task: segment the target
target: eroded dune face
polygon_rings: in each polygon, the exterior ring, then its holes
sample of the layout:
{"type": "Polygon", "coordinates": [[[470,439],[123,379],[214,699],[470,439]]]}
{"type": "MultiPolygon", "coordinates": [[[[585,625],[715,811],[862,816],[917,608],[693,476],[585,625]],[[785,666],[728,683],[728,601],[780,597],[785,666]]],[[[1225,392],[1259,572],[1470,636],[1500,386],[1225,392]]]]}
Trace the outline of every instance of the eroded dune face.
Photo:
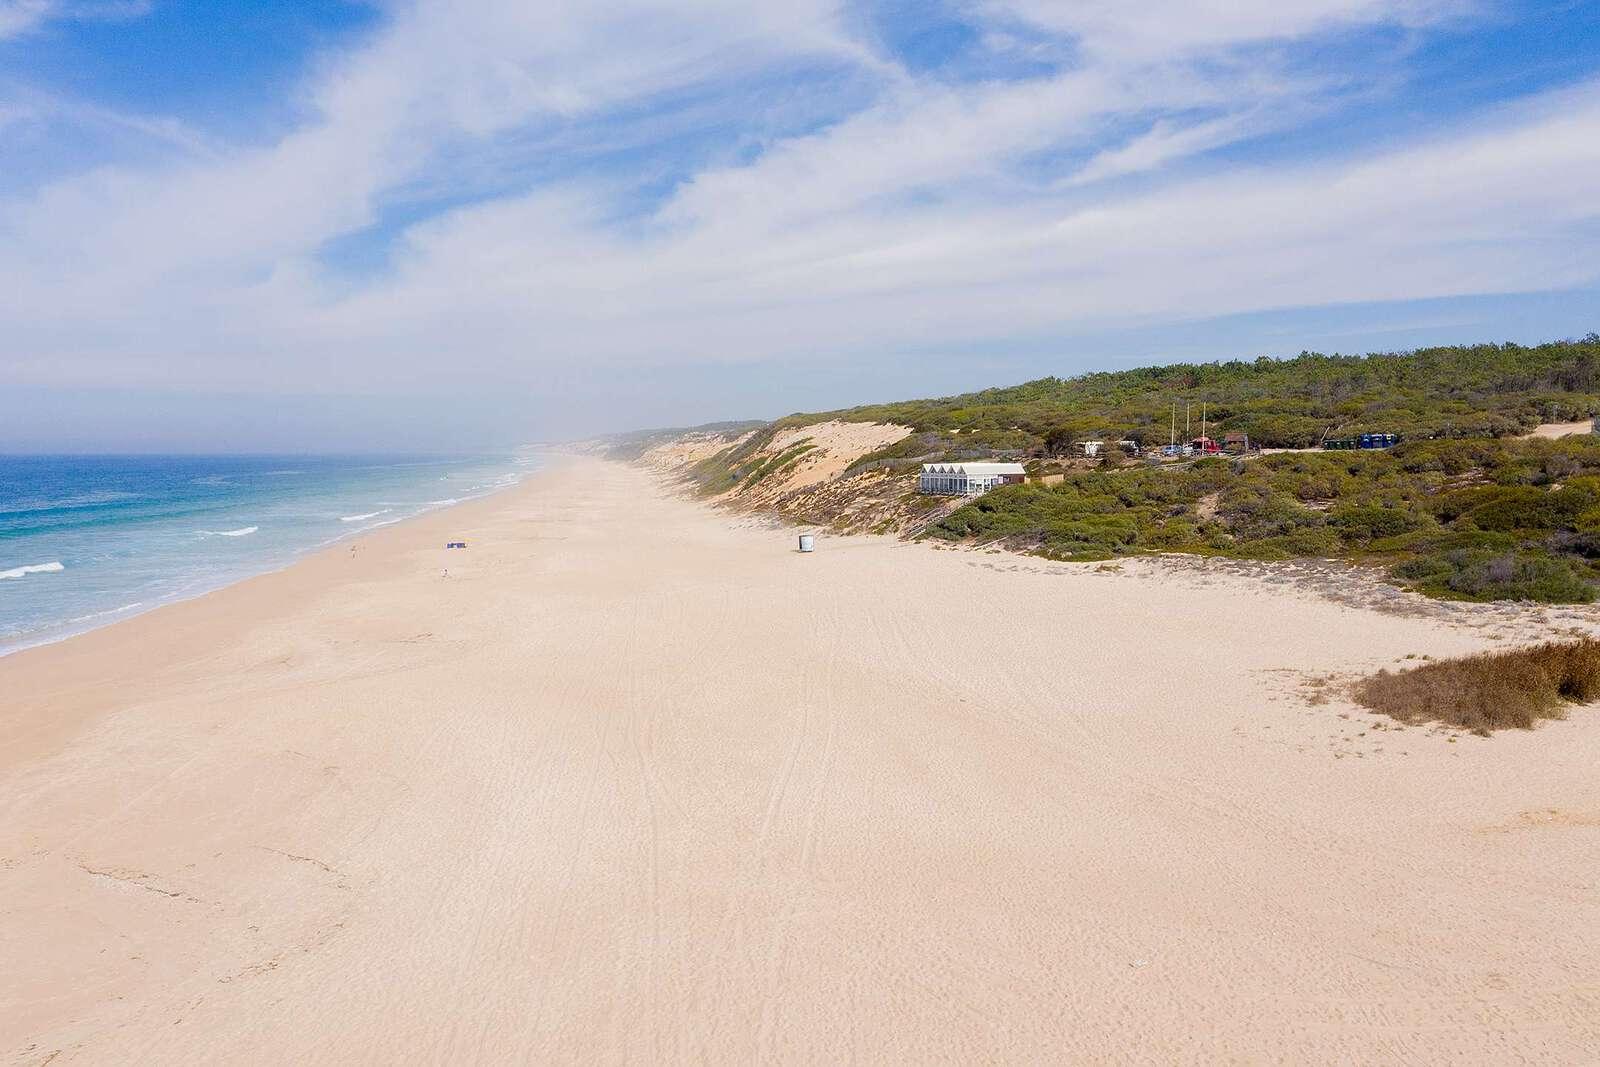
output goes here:
{"type": "MultiPolygon", "coordinates": [[[[783,463],[755,483],[737,485],[722,495],[758,507],[786,494],[835,479],[860,457],[903,439],[913,431],[908,427],[891,424],[831,420],[780,430],[742,461],[749,467],[757,467],[765,461],[782,461],[793,451],[794,463],[783,463]]],[[[727,449],[740,446],[755,436],[751,431],[737,434],[690,431],[646,451],[640,460],[641,465],[660,473],[684,475],[697,463],[727,449]]]]}
{"type": "Polygon", "coordinates": [[[769,509],[793,519],[824,522],[832,527],[902,533],[928,519],[929,510],[908,507],[906,498],[914,488],[914,478],[902,475],[888,477],[872,471],[868,477],[840,478],[859,459],[909,436],[912,428],[893,424],[843,421],[834,419],[776,430],[739,432],[688,431],[645,451],[638,461],[641,466],[727,506],[742,510],[769,509]],[[697,465],[732,451],[737,460],[726,464],[722,483],[697,476],[697,465]]]}
{"type": "Polygon", "coordinates": [[[641,455],[638,464],[659,474],[682,475],[695,464],[725,449],[739,445],[751,436],[750,432],[735,434],[690,431],[649,449],[641,455]]]}
{"type": "Polygon", "coordinates": [[[912,432],[911,428],[893,424],[829,421],[785,430],[777,435],[765,452],[777,456],[804,443],[812,447],[791,467],[772,476],[770,486],[764,482],[753,490],[760,496],[767,499],[831,480],[862,456],[903,439],[912,432]]]}

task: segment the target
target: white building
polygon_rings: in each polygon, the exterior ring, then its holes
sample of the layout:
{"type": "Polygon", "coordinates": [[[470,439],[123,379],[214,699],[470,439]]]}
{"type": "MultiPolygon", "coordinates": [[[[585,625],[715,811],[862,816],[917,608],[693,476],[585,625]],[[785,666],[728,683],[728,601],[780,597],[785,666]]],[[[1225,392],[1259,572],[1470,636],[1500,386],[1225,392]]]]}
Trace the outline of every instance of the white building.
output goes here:
{"type": "Polygon", "coordinates": [[[1002,484],[1021,484],[1025,478],[1024,466],[1019,463],[992,463],[939,463],[923,465],[918,488],[919,493],[938,495],[980,495],[1002,484]]]}
{"type": "MultiPolygon", "coordinates": [[[[1077,447],[1080,453],[1087,458],[1093,458],[1103,455],[1107,445],[1105,441],[1099,440],[1090,440],[1079,443],[1077,447]]],[[[1140,453],[1139,443],[1130,439],[1122,439],[1117,442],[1117,446],[1124,452],[1134,456],[1140,453]]]]}

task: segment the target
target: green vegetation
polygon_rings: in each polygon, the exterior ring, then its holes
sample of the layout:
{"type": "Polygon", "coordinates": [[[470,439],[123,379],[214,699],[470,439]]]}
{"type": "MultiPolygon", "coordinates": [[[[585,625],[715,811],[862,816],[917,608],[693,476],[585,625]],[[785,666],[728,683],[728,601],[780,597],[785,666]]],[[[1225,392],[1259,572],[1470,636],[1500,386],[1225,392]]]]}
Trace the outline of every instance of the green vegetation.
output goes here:
{"type": "MultiPolygon", "coordinates": [[[[955,449],[1030,450],[1067,454],[1074,442],[1091,438],[1138,440],[1147,445],[1167,443],[1173,404],[1178,405],[1178,431],[1183,432],[1184,404],[1192,405],[1196,432],[1202,403],[1212,436],[1245,431],[1255,443],[1268,448],[1314,447],[1326,436],[1349,436],[1365,432],[1394,432],[1409,440],[1443,437],[1502,437],[1528,431],[1539,423],[1580,419],[1600,412],[1600,335],[1530,347],[1507,344],[1432,348],[1411,353],[1350,356],[1304,353],[1295,359],[1173,365],[1038,381],[952,397],[865,406],[823,416],[793,416],[783,422],[811,423],[825,417],[904,424],[955,449]]],[[[888,450],[907,456],[933,442],[930,437],[913,446],[903,442],[888,450]]]]}
{"type": "Polygon", "coordinates": [[[1384,671],[1355,685],[1353,695],[1359,704],[1405,723],[1439,722],[1484,735],[1501,728],[1531,729],[1539,720],[1564,718],[1568,703],[1585,703],[1600,699],[1600,640],[1585,638],[1573,642],[1553,643],[1504,652],[1488,653],[1435,662],[1401,672],[1384,671]]]}
{"type": "Polygon", "coordinates": [[[740,488],[741,492],[749,489],[769,475],[779,473],[788,469],[816,447],[808,436],[798,441],[783,451],[755,464],[743,478],[740,488]]]}
{"type": "Polygon", "coordinates": [[[1584,435],[1560,439],[1444,440],[1412,442],[1384,452],[1287,453],[1240,460],[1209,458],[1175,468],[1139,467],[1069,473],[1059,486],[1006,486],[965,505],[930,529],[931,537],[1002,541],[1056,558],[1086,560],[1153,551],[1185,551],[1254,559],[1336,557],[1389,562],[1396,577],[1431,595],[1467,600],[1528,599],[1552,602],[1590,602],[1600,570],[1600,438],[1584,435]]]}
{"type": "Polygon", "coordinates": [[[1592,600],[1600,571],[1600,441],[1586,436],[1556,441],[1515,439],[1542,422],[1579,420],[1600,411],[1600,335],[1536,346],[1481,345],[1362,357],[1306,354],[1291,360],[1178,365],[1040,381],[951,398],[869,406],[825,416],[911,425],[913,435],[853,465],[911,468],[927,460],[1068,456],[1080,440],[1129,438],[1154,447],[1168,441],[1172,410],[1204,406],[1211,436],[1242,431],[1263,448],[1309,448],[1329,437],[1374,432],[1399,433],[1404,443],[1392,451],[1282,454],[1237,461],[1206,459],[1175,467],[1069,471],[1061,485],[1007,487],[961,508],[928,531],[934,537],[1002,542],[1062,559],[1090,560],[1151,551],[1185,551],[1257,559],[1336,557],[1388,563],[1395,577],[1430,595],[1467,600],[1522,599],[1577,603],[1592,600]]]}
{"type": "Polygon", "coordinates": [[[1543,422],[1577,421],[1600,412],[1600,334],[1536,346],[1478,345],[1359,357],[1305,353],[1295,359],[1175,365],[1037,381],[964,395],[790,416],[754,429],[742,441],[695,465],[690,478],[708,495],[754,485],[800,460],[804,441],[768,456],[777,435],[825,420],[890,422],[912,427],[910,436],[852,462],[845,476],[876,470],[911,473],[922,462],[1013,458],[1052,469],[1082,441],[1131,439],[1152,448],[1168,442],[1174,404],[1181,436],[1185,404],[1213,437],[1241,431],[1262,448],[1314,448],[1324,439],[1370,433],[1398,433],[1402,443],[1390,451],[1317,451],[1150,466],[1107,454],[1100,469],[1068,469],[1062,484],[1007,486],[960,508],[926,532],[941,539],[998,542],[1057,558],[1087,560],[1158,551],[1180,551],[1256,559],[1336,557],[1384,564],[1396,579],[1432,596],[1471,600],[1590,601],[1600,580],[1600,438],[1584,435],[1558,440],[1518,438],[1543,422]]]}
{"type": "Polygon", "coordinates": [[[775,454],[763,456],[763,452],[784,427],[777,424],[763,424],[743,440],[698,462],[689,471],[690,479],[701,495],[712,496],[734,489],[744,492],[771,476],[787,470],[816,448],[810,437],[801,438],[775,454]]]}

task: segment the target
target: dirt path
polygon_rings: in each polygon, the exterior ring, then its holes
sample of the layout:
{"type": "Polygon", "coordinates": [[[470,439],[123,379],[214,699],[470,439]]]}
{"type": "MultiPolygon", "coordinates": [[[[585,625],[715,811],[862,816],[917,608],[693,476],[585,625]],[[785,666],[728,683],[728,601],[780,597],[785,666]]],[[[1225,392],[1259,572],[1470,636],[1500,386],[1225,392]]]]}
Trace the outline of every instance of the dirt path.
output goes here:
{"type": "Polygon", "coordinates": [[[1542,424],[1530,433],[1521,436],[1525,438],[1542,438],[1553,439],[1582,434],[1589,434],[1593,432],[1593,420],[1585,419],[1575,422],[1542,424]]]}

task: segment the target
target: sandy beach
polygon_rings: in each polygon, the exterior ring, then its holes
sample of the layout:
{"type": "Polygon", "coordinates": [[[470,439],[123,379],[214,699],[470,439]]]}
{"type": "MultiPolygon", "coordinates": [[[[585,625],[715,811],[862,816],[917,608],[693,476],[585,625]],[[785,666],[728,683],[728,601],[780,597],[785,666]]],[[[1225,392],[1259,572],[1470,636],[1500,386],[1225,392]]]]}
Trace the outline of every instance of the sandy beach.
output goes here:
{"type": "Polygon", "coordinates": [[[505,493],[378,531],[267,576],[0,663],[0,1050],[6,1064],[161,1062],[1098,1062],[1595,1063],[1600,1049],[1600,711],[1487,739],[1384,725],[1338,700],[1309,703],[1307,681],[1490,646],[1493,630],[1335,603],[1312,590],[1150,560],[1099,568],[863,537],[821,538],[815,555],[794,553],[792,532],[674,498],[640,469],[574,458],[505,493]]]}

